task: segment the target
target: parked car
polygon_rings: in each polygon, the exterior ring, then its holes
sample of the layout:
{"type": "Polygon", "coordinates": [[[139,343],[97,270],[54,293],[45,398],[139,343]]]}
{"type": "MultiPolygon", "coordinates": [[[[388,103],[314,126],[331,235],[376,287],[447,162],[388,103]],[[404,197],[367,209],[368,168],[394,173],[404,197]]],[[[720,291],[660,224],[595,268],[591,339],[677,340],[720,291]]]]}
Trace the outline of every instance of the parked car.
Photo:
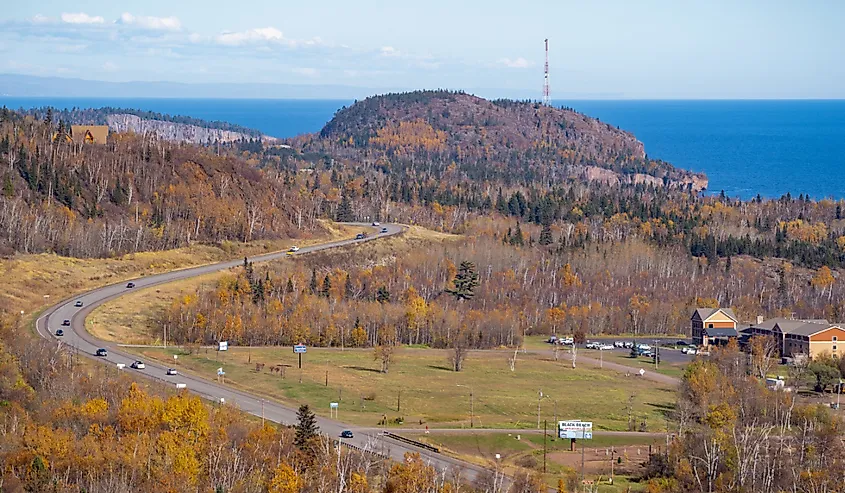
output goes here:
{"type": "Polygon", "coordinates": [[[550,336],[547,342],[551,344],[556,344],[558,340],[559,339],[555,336],[550,336]]]}
{"type": "Polygon", "coordinates": [[[58,329],[55,331],[55,335],[58,337],[60,337],[64,335],[64,331],[62,329],[58,329]]]}
{"type": "Polygon", "coordinates": [[[630,349],[634,347],[634,346],[633,342],[630,342],[626,341],[623,346],[625,347],[623,348],[630,349]]]}
{"type": "Polygon", "coordinates": [[[289,252],[294,253],[299,251],[301,249],[297,246],[292,246],[289,250],[289,252]]]}
{"type": "Polygon", "coordinates": [[[388,229],[385,227],[384,226],[381,230],[381,233],[388,233],[388,229]]]}
{"type": "Polygon", "coordinates": [[[145,369],[145,364],[141,361],[134,361],[130,366],[131,368],[139,370],[145,369]]]}
{"type": "Polygon", "coordinates": [[[638,344],[637,347],[638,349],[645,350],[647,351],[652,349],[650,345],[646,344],[638,344]]]}
{"type": "Polygon", "coordinates": [[[376,227],[380,226],[380,223],[376,221],[374,221],[373,223],[372,221],[372,226],[376,227]]]}
{"type": "Polygon", "coordinates": [[[565,338],[559,339],[558,338],[558,343],[564,345],[570,345],[574,344],[574,339],[570,337],[565,338]]]}
{"type": "Polygon", "coordinates": [[[74,305],[76,307],[81,307],[83,306],[83,302],[81,300],[77,300],[74,305]]]}
{"type": "Polygon", "coordinates": [[[133,282],[128,282],[126,286],[126,288],[130,289],[135,287],[135,283],[133,282]]]}
{"type": "Polygon", "coordinates": [[[177,370],[173,368],[169,368],[166,372],[167,375],[170,376],[174,376],[178,374],[177,370]]]}
{"type": "Polygon", "coordinates": [[[685,352],[685,354],[691,355],[695,355],[697,354],[697,350],[694,348],[688,348],[685,352]]]}
{"type": "Polygon", "coordinates": [[[600,345],[599,349],[604,350],[613,350],[614,348],[614,346],[609,344],[604,344],[600,345]]]}
{"type": "Polygon", "coordinates": [[[102,357],[107,357],[108,354],[106,349],[102,348],[96,349],[95,356],[102,357]]]}
{"type": "Polygon", "coordinates": [[[615,341],[613,345],[617,348],[623,348],[625,347],[625,343],[621,341],[615,341]]]}
{"type": "Polygon", "coordinates": [[[69,326],[71,325],[71,321],[68,319],[64,319],[61,325],[64,326],[69,326]]]}
{"type": "Polygon", "coordinates": [[[678,346],[687,346],[690,344],[685,341],[681,340],[680,340],[676,342],[677,347],[678,346]]]}
{"type": "Polygon", "coordinates": [[[340,435],[341,438],[353,438],[354,436],[353,432],[350,430],[343,430],[340,435]]]}

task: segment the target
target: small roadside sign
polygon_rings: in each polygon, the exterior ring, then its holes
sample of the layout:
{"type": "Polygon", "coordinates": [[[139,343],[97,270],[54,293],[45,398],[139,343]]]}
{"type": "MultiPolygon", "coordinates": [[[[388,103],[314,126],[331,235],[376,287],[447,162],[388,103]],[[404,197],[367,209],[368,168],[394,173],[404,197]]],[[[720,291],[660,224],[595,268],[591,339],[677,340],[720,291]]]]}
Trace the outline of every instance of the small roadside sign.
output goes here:
{"type": "Polygon", "coordinates": [[[227,351],[228,349],[228,341],[220,341],[218,344],[218,351],[227,351]]]}
{"type": "Polygon", "coordinates": [[[293,348],[293,352],[296,354],[302,354],[306,353],[307,349],[307,346],[303,345],[299,344],[301,345],[294,345],[293,348]]]}
{"type": "Polygon", "coordinates": [[[333,409],[337,409],[338,407],[338,403],[336,402],[331,402],[330,404],[330,408],[333,409]]]}
{"type": "Polygon", "coordinates": [[[222,376],[226,374],[225,373],[222,367],[217,369],[217,374],[218,376],[222,376]]]}

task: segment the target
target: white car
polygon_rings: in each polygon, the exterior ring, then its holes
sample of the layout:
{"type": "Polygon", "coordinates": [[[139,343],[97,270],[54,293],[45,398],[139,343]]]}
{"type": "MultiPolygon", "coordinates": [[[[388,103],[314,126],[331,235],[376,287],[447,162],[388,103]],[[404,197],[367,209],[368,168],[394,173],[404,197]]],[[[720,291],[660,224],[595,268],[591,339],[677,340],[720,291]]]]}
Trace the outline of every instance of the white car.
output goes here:
{"type": "Polygon", "coordinates": [[[301,249],[297,246],[292,246],[289,250],[289,252],[297,252],[301,249]]]}
{"type": "Polygon", "coordinates": [[[647,344],[639,344],[637,347],[638,349],[647,351],[650,350],[651,350],[651,346],[647,344]]]}
{"type": "Polygon", "coordinates": [[[614,346],[613,345],[605,344],[603,345],[601,345],[600,348],[602,350],[613,350],[614,348],[614,346]]]}
{"type": "Polygon", "coordinates": [[[380,226],[380,223],[376,221],[374,221],[373,223],[372,221],[372,226],[376,227],[380,226]]]}
{"type": "Polygon", "coordinates": [[[169,368],[166,373],[169,376],[174,376],[178,374],[177,370],[173,368],[169,368]]]}
{"type": "Polygon", "coordinates": [[[697,354],[697,350],[694,348],[684,348],[686,349],[682,349],[682,352],[689,355],[693,355],[697,354]]]}
{"type": "Polygon", "coordinates": [[[621,341],[615,341],[613,345],[617,348],[623,348],[625,347],[625,343],[621,341]]]}
{"type": "Polygon", "coordinates": [[[135,361],[129,366],[132,368],[137,370],[141,370],[145,369],[145,364],[141,361],[135,361]]]}

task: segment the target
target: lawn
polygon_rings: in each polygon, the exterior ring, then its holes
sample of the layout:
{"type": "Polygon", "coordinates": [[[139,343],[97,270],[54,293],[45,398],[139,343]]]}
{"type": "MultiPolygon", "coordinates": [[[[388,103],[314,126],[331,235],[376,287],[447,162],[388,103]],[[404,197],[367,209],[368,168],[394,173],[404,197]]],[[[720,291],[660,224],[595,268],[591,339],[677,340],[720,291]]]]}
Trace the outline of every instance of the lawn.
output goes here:
{"type": "MultiPolygon", "coordinates": [[[[600,477],[606,480],[610,474],[610,461],[614,461],[615,484],[601,486],[599,492],[624,492],[629,484],[635,492],[639,485],[630,483],[629,477],[637,474],[641,463],[647,456],[649,444],[657,448],[662,442],[658,437],[644,436],[604,436],[587,442],[579,442],[575,451],[571,453],[569,440],[558,440],[551,436],[546,438],[546,469],[545,480],[551,486],[556,486],[558,479],[568,474],[580,474],[582,443],[584,447],[584,472],[587,479],[595,480],[600,477]]],[[[527,468],[542,472],[544,443],[542,434],[519,435],[515,433],[484,432],[452,434],[406,434],[411,438],[440,447],[443,453],[484,466],[489,466],[496,463],[496,454],[500,455],[499,464],[511,475],[520,468],[527,468]]]]}
{"type": "Polygon", "coordinates": [[[504,351],[477,351],[470,354],[462,372],[456,373],[449,368],[447,350],[403,348],[399,351],[387,374],[380,373],[372,350],[349,350],[310,348],[304,357],[301,377],[291,347],[279,348],[232,348],[223,354],[207,348],[190,355],[179,349],[139,348],[134,350],[145,357],[173,362],[173,354],[179,354],[180,369],[213,379],[217,367],[224,367],[229,384],[290,404],[308,403],[320,414],[329,415],[329,402],[340,402],[340,420],[364,426],[377,426],[384,416],[390,421],[403,417],[405,427],[460,428],[470,426],[470,388],[473,394],[474,425],[478,428],[536,428],[539,391],[545,396],[540,403],[540,418],[553,423],[554,418],[592,420],[597,430],[627,430],[629,399],[633,396],[633,414],[639,422],[646,420],[650,427],[659,431],[665,428],[664,414],[674,401],[674,390],[645,380],[625,377],[613,371],[588,368],[571,369],[566,361],[554,362],[544,356],[525,354],[518,360],[515,373],[510,371],[507,360],[512,353],[504,351]],[[268,372],[272,365],[284,365],[284,375],[268,372]],[[256,373],[256,363],[266,363],[264,370],[256,373]]]}

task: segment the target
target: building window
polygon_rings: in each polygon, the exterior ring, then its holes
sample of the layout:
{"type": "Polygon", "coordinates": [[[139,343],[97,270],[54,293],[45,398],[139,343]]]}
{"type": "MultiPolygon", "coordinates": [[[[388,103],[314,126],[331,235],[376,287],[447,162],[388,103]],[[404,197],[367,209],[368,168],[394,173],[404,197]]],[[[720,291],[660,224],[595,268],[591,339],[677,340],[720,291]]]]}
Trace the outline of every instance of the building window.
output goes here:
{"type": "Polygon", "coordinates": [[[835,345],[832,346],[832,351],[835,351],[833,352],[837,351],[837,346],[835,345]]]}
{"type": "Polygon", "coordinates": [[[837,338],[838,340],[837,336],[833,336],[832,339],[833,342],[837,342],[837,338]]]}
{"type": "Polygon", "coordinates": [[[711,323],[712,324],[708,324],[708,328],[713,328],[713,324],[711,323]]]}

